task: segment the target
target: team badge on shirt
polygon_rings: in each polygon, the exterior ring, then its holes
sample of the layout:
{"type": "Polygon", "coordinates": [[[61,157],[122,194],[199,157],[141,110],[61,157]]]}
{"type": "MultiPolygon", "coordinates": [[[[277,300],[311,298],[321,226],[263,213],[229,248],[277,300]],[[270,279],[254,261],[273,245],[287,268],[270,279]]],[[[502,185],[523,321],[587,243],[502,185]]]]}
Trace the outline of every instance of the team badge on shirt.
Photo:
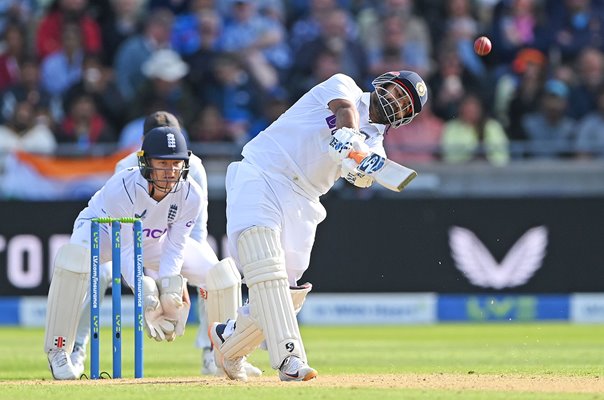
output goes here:
{"type": "Polygon", "coordinates": [[[173,223],[176,217],[178,206],[175,204],[171,204],[169,209],[167,218],[168,224],[173,223]]]}

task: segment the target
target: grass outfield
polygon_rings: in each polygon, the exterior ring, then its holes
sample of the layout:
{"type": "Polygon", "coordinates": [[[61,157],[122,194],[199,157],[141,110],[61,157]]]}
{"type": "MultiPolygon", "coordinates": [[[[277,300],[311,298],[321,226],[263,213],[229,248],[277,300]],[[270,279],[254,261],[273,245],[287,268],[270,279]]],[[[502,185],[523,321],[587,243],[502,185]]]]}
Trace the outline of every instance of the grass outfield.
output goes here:
{"type": "MultiPolygon", "coordinates": [[[[81,399],[85,398],[138,399],[236,399],[240,400],[305,399],[469,399],[531,399],[604,399],[604,325],[536,324],[480,324],[379,327],[301,327],[311,365],[319,371],[319,379],[304,383],[280,383],[276,374],[268,365],[268,354],[263,351],[256,351],[250,360],[265,371],[265,376],[246,383],[228,381],[223,378],[199,376],[200,352],[193,346],[196,328],[189,328],[185,336],[172,343],[157,343],[145,339],[145,378],[141,380],[130,379],[133,375],[132,330],[125,330],[123,340],[123,373],[126,379],[117,380],[57,382],[51,380],[43,351],[43,329],[0,328],[0,399],[81,399]]],[[[102,370],[111,371],[110,331],[102,331],[102,370]]]]}

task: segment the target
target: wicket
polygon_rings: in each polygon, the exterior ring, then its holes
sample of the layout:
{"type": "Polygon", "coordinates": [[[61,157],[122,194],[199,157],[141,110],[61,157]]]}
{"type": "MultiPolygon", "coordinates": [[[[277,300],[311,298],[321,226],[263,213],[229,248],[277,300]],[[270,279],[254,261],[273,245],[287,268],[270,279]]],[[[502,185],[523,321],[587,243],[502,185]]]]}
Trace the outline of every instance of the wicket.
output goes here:
{"type": "Polygon", "coordinates": [[[134,378],[143,378],[143,295],[142,291],[143,269],[142,242],[142,224],[140,219],[128,217],[122,218],[108,218],[95,218],[91,220],[91,282],[90,289],[91,313],[90,317],[91,335],[90,379],[100,379],[99,367],[100,361],[99,345],[100,333],[99,269],[100,263],[100,224],[110,223],[112,228],[111,240],[112,246],[112,319],[113,341],[113,378],[122,378],[121,322],[121,223],[128,223],[133,225],[134,264],[135,268],[134,297],[134,313],[135,317],[134,326],[135,343],[134,350],[135,361],[134,366],[134,378]]]}

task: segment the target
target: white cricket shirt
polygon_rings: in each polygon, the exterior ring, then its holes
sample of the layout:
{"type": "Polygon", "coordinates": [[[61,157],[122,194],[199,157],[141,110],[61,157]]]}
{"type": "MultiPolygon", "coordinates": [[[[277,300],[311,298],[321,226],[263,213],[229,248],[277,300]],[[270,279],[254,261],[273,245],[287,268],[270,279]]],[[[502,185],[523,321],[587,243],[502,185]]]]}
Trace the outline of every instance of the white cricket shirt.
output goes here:
{"type": "MultiPolygon", "coordinates": [[[[180,182],[178,190],[170,193],[163,199],[158,202],[151,198],[148,192],[148,183],[141,174],[138,168],[129,168],[112,176],[107,182],[90,200],[87,207],[81,212],[76,221],[75,229],[79,228],[83,220],[88,220],[95,217],[138,217],[142,219],[143,229],[143,254],[146,266],[145,248],[149,246],[162,246],[161,255],[159,261],[159,277],[179,274],[182,268],[184,257],[185,240],[190,234],[195,221],[198,217],[203,203],[202,192],[198,185],[193,181],[180,182]]],[[[129,282],[133,282],[133,263],[129,261],[133,255],[133,238],[130,230],[122,226],[121,244],[122,250],[122,272],[129,282]]],[[[106,229],[111,230],[107,225],[106,229]]]]}
{"type": "Polygon", "coordinates": [[[244,146],[242,153],[246,161],[252,163],[268,175],[277,179],[287,179],[300,187],[311,197],[318,197],[326,193],[340,177],[341,169],[339,163],[334,162],[328,153],[329,142],[336,126],[336,118],[328,107],[329,102],[336,99],[345,99],[355,104],[360,115],[360,129],[367,137],[366,143],[372,151],[384,155],[383,140],[384,125],[369,123],[369,93],[364,93],[348,75],[337,74],[312,88],[273,123],[244,146]]]}

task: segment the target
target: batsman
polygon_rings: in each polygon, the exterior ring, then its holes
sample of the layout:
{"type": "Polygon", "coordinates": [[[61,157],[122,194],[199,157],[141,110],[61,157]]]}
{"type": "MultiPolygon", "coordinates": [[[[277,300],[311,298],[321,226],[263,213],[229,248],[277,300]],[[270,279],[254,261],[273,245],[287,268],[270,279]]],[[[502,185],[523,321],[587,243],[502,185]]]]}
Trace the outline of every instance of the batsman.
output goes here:
{"type": "MultiPolygon", "coordinates": [[[[213,324],[209,333],[214,346],[217,366],[223,369],[229,379],[246,381],[248,377],[244,367],[245,357],[265,340],[272,368],[278,370],[281,381],[307,381],[317,376],[317,371],[309,365],[296,317],[311,287],[310,283],[297,285],[308,266],[318,224],[326,218],[326,212],[319,199],[342,177],[359,188],[368,188],[374,181],[373,174],[382,170],[365,167],[376,164],[372,160],[386,160],[383,138],[389,127],[397,127],[410,122],[422,109],[428,97],[426,85],[419,75],[409,70],[384,73],[373,80],[374,92],[363,92],[348,75],[337,74],[312,88],[274,122],[243,148],[243,160],[229,165],[226,177],[227,203],[227,231],[230,254],[234,257],[249,289],[249,304],[239,309],[237,319],[213,324]],[[357,158],[362,153],[366,158],[357,158]]],[[[400,182],[409,181],[407,172],[400,182]]],[[[390,176],[377,181],[393,181],[390,176]]]]}

